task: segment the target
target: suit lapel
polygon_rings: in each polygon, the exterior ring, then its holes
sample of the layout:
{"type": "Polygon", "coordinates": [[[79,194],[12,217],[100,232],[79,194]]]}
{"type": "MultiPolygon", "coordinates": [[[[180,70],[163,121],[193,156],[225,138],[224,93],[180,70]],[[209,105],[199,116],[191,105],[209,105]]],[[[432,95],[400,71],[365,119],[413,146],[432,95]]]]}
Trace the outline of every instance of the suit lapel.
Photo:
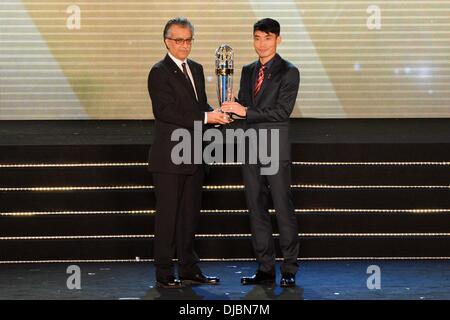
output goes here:
{"type": "Polygon", "coordinates": [[[260,103],[261,98],[268,89],[270,85],[272,76],[278,72],[280,66],[281,58],[277,53],[271,66],[266,75],[259,93],[258,94],[255,98],[254,105],[258,107],[259,101],[260,103]]]}
{"type": "MultiPolygon", "coordinates": [[[[188,91],[193,97],[195,101],[196,99],[195,94],[193,91],[191,86],[186,78],[183,73],[173,60],[170,58],[168,54],[167,54],[164,60],[164,61],[166,65],[174,76],[188,91]]],[[[191,71],[194,77],[194,73],[191,67],[191,71]]]]}

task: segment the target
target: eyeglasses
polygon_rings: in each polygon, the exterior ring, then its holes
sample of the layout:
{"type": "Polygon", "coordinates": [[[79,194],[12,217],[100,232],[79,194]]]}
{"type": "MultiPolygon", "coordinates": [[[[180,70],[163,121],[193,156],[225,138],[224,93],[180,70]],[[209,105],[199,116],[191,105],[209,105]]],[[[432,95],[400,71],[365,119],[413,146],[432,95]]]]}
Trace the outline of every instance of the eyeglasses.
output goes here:
{"type": "Polygon", "coordinates": [[[185,39],[177,38],[179,39],[169,38],[165,38],[167,39],[175,41],[176,44],[179,45],[183,45],[185,42],[187,45],[191,45],[194,39],[192,38],[185,39]]]}

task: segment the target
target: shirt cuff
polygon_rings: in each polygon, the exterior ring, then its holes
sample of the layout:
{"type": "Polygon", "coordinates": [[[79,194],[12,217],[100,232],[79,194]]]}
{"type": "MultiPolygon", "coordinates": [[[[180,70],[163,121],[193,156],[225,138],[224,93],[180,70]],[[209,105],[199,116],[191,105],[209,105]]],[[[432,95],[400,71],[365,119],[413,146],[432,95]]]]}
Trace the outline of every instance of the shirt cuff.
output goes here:
{"type": "Polygon", "coordinates": [[[207,124],[208,116],[207,117],[207,112],[205,112],[204,115],[204,124],[207,124]]]}

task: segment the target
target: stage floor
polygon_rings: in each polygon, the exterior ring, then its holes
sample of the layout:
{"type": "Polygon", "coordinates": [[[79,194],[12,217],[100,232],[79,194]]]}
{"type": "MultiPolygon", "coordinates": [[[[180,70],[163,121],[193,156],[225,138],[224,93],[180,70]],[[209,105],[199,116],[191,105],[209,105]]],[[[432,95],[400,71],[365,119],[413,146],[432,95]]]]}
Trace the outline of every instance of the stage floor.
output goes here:
{"type": "MultiPolygon", "coordinates": [[[[292,143],[435,143],[450,143],[450,119],[445,118],[433,119],[329,119],[293,118],[290,122],[290,134],[292,143]]],[[[97,145],[120,144],[130,145],[137,144],[151,144],[153,140],[154,120],[40,120],[18,121],[10,120],[8,121],[0,121],[0,146],[61,145],[97,145]]],[[[236,128],[242,125],[241,121],[238,121],[226,128],[236,128]]]]}
{"type": "Polygon", "coordinates": [[[283,289],[279,287],[279,273],[276,286],[240,286],[240,276],[251,275],[257,266],[254,262],[202,262],[201,267],[205,273],[220,276],[222,284],[215,286],[193,286],[182,289],[154,289],[154,268],[152,263],[88,263],[74,264],[79,266],[81,271],[81,289],[68,290],[67,279],[72,275],[65,272],[70,264],[10,264],[0,265],[0,300],[29,299],[78,299],[88,300],[147,299],[156,300],[160,299],[213,300],[346,300],[398,299],[417,300],[450,300],[450,260],[369,260],[359,261],[306,261],[300,263],[300,269],[297,275],[297,288],[283,289]],[[377,265],[381,270],[380,289],[368,289],[367,282],[372,273],[368,274],[367,270],[370,265],[377,265]]]}

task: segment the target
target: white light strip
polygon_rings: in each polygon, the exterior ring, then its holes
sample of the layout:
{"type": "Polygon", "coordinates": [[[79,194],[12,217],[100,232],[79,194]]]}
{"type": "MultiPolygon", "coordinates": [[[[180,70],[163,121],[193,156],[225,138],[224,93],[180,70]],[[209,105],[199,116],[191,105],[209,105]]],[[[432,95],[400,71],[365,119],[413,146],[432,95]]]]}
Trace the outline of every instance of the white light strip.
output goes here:
{"type": "MultiPolygon", "coordinates": [[[[338,260],[336,261],[343,260],[450,260],[450,256],[446,256],[430,257],[425,256],[423,257],[309,257],[299,258],[296,260],[303,261],[321,261],[338,260]]],[[[202,261],[209,262],[216,262],[225,261],[223,262],[232,261],[256,261],[256,258],[211,258],[207,259],[199,259],[202,261]]],[[[283,258],[276,258],[277,261],[283,261],[283,258]]]]}
{"type": "MultiPolygon", "coordinates": [[[[305,213],[316,212],[329,212],[362,213],[360,212],[369,213],[437,213],[450,212],[450,209],[393,209],[346,209],[326,208],[321,209],[295,209],[295,212],[301,212],[305,213]]],[[[276,210],[270,209],[269,212],[271,211],[273,212],[276,210]]]]}
{"type": "MultiPolygon", "coordinates": [[[[450,208],[448,209],[429,209],[425,208],[417,209],[350,209],[328,208],[316,208],[312,209],[295,209],[295,213],[326,213],[330,212],[353,213],[408,213],[439,213],[450,212],[450,208]]],[[[248,209],[203,209],[200,213],[248,213],[248,209]]],[[[268,209],[269,213],[275,213],[275,209],[268,209]]]]}
{"type": "Polygon", "coordinates": [[[423,165],[438,166],[446,166],[450,165],[450,162],[292,162],[293,165],[319,166],[363,166],[367,165],[368,166],[419,166],[423,165]]]}
{"type": "Polygon", "coordinates": [[[300,258],[297,260],[310,261],[315,261],[313,260],[321,261],[334,260],[332,261],[346,260],[344,261],[351,260],[450,260],[450,256],[439,256],[433,257],[426,256],[422,257],[318,257],[304,258],[300,258]]]}
{"type": "Polygon", "coordinates": [[[28,236],[6,237],[0,237],[0,241],[5,240],[67,240],[90,239],[117,239],[140,238],[154,238],[154,235],[85,235],[81,236],[28,236]]]}
{"type": "Polygon", "coordinates": [[[52,168],[83,167],[118,167],[141,166],[148,166],[148,163],[140,163],[127,162],[123,163],[69,163],[63,164],[59,163],[51,164],[47,163],[35,164],[0,164],[0,168],[52,168]]]}
{"type": "Polygon", "coordinates": [[[4,192],[19,191],[47,192],[56,191],[86,191],[109,190],[129,190],[150,189],[154,189],[154,186],[146,185],[136,186],[90,186],[92,187],[84,186],[78,186],[56,187],[14,187],[0,188],[0,191],[4,192]]]}
{"type": "MultiPolygon", "coordinates": [[[[305,233],[303,234],[298,234],[298,236],[303,237],[445,237],[450,236],[450,233],[305,233]]],[[[274,234],[274,236],[279,236],[279,234],[274,234]]]]}
{"type": "Polygon", "coordinates": [[[310,188],[315,189],[450,189],[450,185],[393,185],[291,185],[292,188],[303,188],[308,189],[310,188]]]}
{"type": "MultiPolygon", "coordinates": [[[[122,163],[56,163],[20,164],[0,164],[0,168],[56,168],[79,167],[122,167],[139,166],[145,167],[149,164],[145,162],[124,162],[122,163]]],[[[296,161],[291,163],[294,165],[311,166],[387,166],[449,166],[450,162],[374,162],[298,162],[296,161]]],[[[210,163],[209,166],[240,166],[243,164],[239,162],[232,162],[228,163],[210,163]]]]}
{"type": "Polygon", "coordinates": [[[203,186],[203,189],[206,190],[240,190],[244,189],[244,185],[206,185],[208,186],[203,186]]]}
{"type": "Polygon", "coordinates": [[[145,262],[153,262],[155,259],[142,259],[139,258],[135,259],[90,259],[68,260],[21,260],[13,261],[15,260],[0,261],[0,265],[3,264],[45,264],[68,263],[125,263],[138,262],[136,263],[145,262]]]}
{"type": "MultiPolygon", "coordinates": [[[[298,236],[301,237],[445,237],[450,236],[450,233],[299,233],[298,236]]],[[[244,234],[200,234],[195,237],[202,238],[232,238],[247,237],[251,237],[251,234],[248,233],[244,234]]],[[[271,235],[274,237],[279,237],[279,233],[275,233],[271,235]]]]}
{"type": "MultiPolygon", "coordinates": [[[[298,237],[446,237],[450,236],[450,233],[299,233],[298,237]]],[[[27,236],[5,237],[0,237],[0,241],[17,240],[68,240],[91,239],[119,239],[142,238],[154,238],[154,234],[149,234],[145,235],[103,235],[57,236],[27,236]]],[[[251,233],[245,233],[241,234],[197,234],[195,238],[247,238],[251,237],[251,233]]],[[[273,237],[279,237],[279,234],[275,233],[274,232],[273,237]]]]}
{"type": "MultiPolygon", "coordinates": [[[[348,209],[326,208],[316,208],[314,209],[295,209],[295,213],[371,213],[450,213],[450,209],[428,209],[424,208],[420,209],[348,209]]],[[[156,210],[124,210],[122,211],[36,211],[14,212],[0,212],[0,216],[28,216],[51,215],[109,215],[132,214],[130,215],[139,214],[145,214],[152,215],[156,214],[156,210]]],[[[205,209],[201,210],[201,214],[233,214],[237,213],[248,214],[248,209],[205,209]]],[[[268,213],[275,214],[275,210],[270,208],[268,213]]]]}
{"type": "Polygon", "coordinates": [[[112,214],[110,215],[129,214],[133,215],[136,214],[155,214],[157,210],[125,210],[121,211],[39,211],[35,212],[31,211],[27,212],[6,212],[0,213],[0,216],[29,216],[50,215],[105,215],[112,214]]]}
{"type": "MultiPolygon", "coordinates": [[[[154,262],[154,259],[138,258],[134,259],[85,259],[63,260],[59,259],[51,260],[10,260],[0,261],[0,265],[3,264],[52,264],[75,263],[149,263],[154,262]]],[[[422,257],[316,257],[298,258],[299,261],[333,261],[366,260],[450,260],[450,256],[443,256],[431,257],[426,256],[422,257]]],[[[207,258],[199,260],[203,262],[240,262],[257,261],[253,258],[207,258]]],[[[281,258],[276,258],[277,261],[281,261],[281,258]]]]}
{"type": "Polygon", "coordinates": [[[211,209],[202,209],[201,212],[202,213],[206,214],[213,213],[248,213],[248,209],[211,209]]]}
{"type": "MultiPolygon", "coordinates": [[[[356,209],[325,208],[315,208],[311,209],[295,209],[295,213],[312,213],[317,212],[321,213],[334,212],[357,213],[365,212],[366,213],[437,213],[450,212],[450,208],[448,209],[430,209],[426,208],[416,209],[356,209]]],[[[203,213],[248,213],[248,209],[204,209],[200,211],[203,213]]],[[[268,209],[269,213],[275,213],[275,209],[268,209]]]]}
{"type": "MultiPolygon", "coordinates": [[[[131,190],[154,189],[154,186],[150,185],[132,185],[128,186],[76,186],[54,187],[4,187],[0,188],[0,192],[8,192],[25,191],[40,192],[63,191],[86,191],[109,190],[131,190]]],[[[292,188],[299,189],[450,189],[450,185],[300,185],[291,185],[292,188]]],[[[204,190],[243,190],[245,185],[208,185],[203,187],[204,190]]]]}

